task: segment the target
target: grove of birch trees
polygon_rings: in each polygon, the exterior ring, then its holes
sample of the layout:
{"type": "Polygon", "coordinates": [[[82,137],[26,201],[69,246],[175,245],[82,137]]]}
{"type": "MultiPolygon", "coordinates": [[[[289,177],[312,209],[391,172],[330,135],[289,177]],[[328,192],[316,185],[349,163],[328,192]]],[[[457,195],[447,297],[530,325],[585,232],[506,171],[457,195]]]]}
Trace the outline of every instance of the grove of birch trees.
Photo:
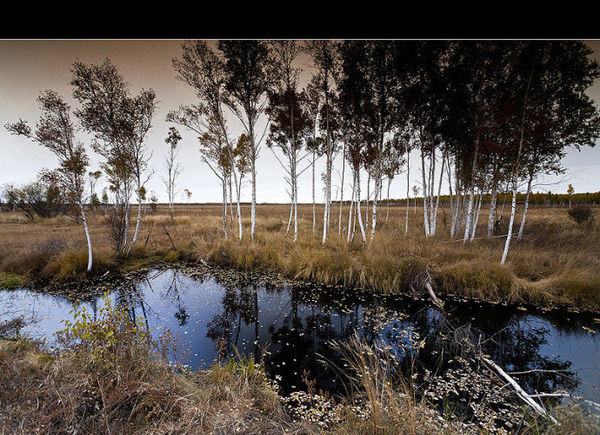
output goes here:
{"type": "MultiPolygon", "coordinates": [[[[312,168],[313,213],[312,232],[316,233],[316,160],[324,159],[321,242],[325,243],[336,222],[337,232],[349,242],[358,234],[363,243],[369,245],[381,223],[381,197],[387,184],[386,221],[389,215],[389,187],[397,175],[406,173],[406,235],[408,231],[411,170],[420,175],[419,186],[412,189],[422,192],[424,237],[436,236],[441,192],[448,192],[450,215],[450,237],[460,236],[464,244],[474,241],[484,198],[490,198],[486,237],[505,237],[504,262],[515,230],[520,240],[523,236],[533,182],[542,175],[564,173],[561,161],[569,147],[593,146],[600,135],[600,115],[592,99],[585,92],[600,74],[598,64],[590,59],[591,50],[577,41],[223,41],[215,51],[202,42],[185,42],[181,60],[174,60],[175,69],[203,100],[196,82],[210,82],[219,96],[203,128],[194,130],[203,138],[214,133],[211,158],[205,157],[223,184],[223,230],[226,237],[228,195],[224,184],[227,177],[241,178],[235,156],[242,154],[252,178],[251,239],[254,234],[256,214],[256,162],[263,138],[282,166],[290,204],[287,232],[293,227],[293,241],[298,240],[298,177],[312,168]],[[244,150],[236,152],[223,116],[227,107],[243,125],[244,150]],[[497,195],[509,193],[511,200],[508,234],[497,235],[497,195]],[[311,60],[313,73],[301,90],[299,58],[311,60]],[[337,165],[339,210],[334,211],[331,182],[337,165]],[[524,208],[517,228],[517,193],[525,188],[524,208]],[[208,70],[191,52],[213,57],[214,69],[208,70]],[[361,177],[367,179],[367,192],[361,192],[361,177]],[[343,213],[343,203],[349,205],[346,217],[343,213]],[[263,132],[258,131],[259,119],[265,127],[263,132]],[[419,157],[411,163],[410,153],[419,157]]],[[[183,124],[183,119],[171,114],[169,120],[183,124]]],[[[238,201],[240,184],[236,181],[238,201]]]]}
{"type": "MultiPolygon", "coordinates": [[[[257,162],[265,144],[282,167],[290,205],[286,231],[296,243],[300,234],[298,214],[298,182],[305,173],[312,176],[312,233],[324,244],[333,231],[348,242],[357,239],[368,247],[380,227],[388,222],[391,182],[406,183],[405,236],[409,234],[409,219],[421,219],[424,238],[439,237],[438,219],[441,195],[446,198],[450,213],[449,236],[470,244],[475,238],[481,209],[488,207],[487,231],[479,237],[505,237],[505,247],[499,261],[505,263],[514,233],[519,240],[524,237],[529,203],[535,181],[545,175],[565,172],[561,162],[569,148],[593,147],[600,134],[600,114],[594,102],[586,92],[600,75],[600,69],[585,43],[577,41],[284,41],[227,41],[210,45],[202,41],[185,41],[173,62],[174,77],[187,85],[196,102],[171,109],[165,119],[172,125],[165,140],[166,188],[171,216],[181,167],[176,158],[182,137],[191,132],[197,138],[202,159],[220,185],[222,200],[222,233],[226,239],[232,234],[229,225],[237,221],[237,239],[243,239],[241,199],[244,179],[249,179],[251,191],[249,238],[254,241],[257,215],[257,162]],[[498,234],[498,195],[511,200],[507,234],[498,234]],[[422,217],[409,213],[410,203],[416,208],[416,192],[421,192],[422,217]],[[323,162],[321,181],[323,195],[320,199],[317,162],[323,162]],[[524,195],[522,213],[517,217],[517,195],[524,195]],[[317,205],[323,203],[322,227],[318,228],[317,205]],[[338,177],[336,205],[332,193],[336,173],[338,177]],[[410,187],[417,174],[419,185],[410,187]],[[366,192],[360,189],[366,179],[366,192]]],[[[109,189],[101,195],[116,253],[127,257],[139,236],[147,183],[151,176],[148,136],[158,99],[152,89],[132,95],[123,76],[108,59],[100,65],[88,65],[78,61],[71,66],[73,95],[79,106],[72,112],[79,121],[77,128],[70,119],[71,108],[55,93],[47,90],[38,98],[43,114],[34,132],[23,120],[5,126],[13,133],[26,136],[58,155],[59,169],[43,173],[64,195],[65,200],[77,208],[84,227],[89,249],[88,272],[92,267],[92,246],[84,205],[99,202],[93,187],[101,172],[90,172],[90,196],[85,183],[88,160],[86,148],[75,136],[79,128],[91,137],[90,148],[102,157],[101,168],[109,189]],[[135,229],[130,239],[130,216],[132,196],[137,204],[135,229]]]]}

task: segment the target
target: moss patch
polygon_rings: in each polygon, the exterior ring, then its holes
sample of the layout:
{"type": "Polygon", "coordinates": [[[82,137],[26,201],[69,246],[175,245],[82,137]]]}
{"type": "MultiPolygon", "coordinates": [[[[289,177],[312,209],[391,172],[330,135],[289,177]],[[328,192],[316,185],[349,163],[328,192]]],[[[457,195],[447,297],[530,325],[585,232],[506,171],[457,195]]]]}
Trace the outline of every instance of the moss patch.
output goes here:
{"type": "Polygon", "coordinates": [[[27,278],[23,275],[16,274],[12,273],[8,273],[0,272],[0,288],[11,289],[21,287],[25,285],[27,278]]]}

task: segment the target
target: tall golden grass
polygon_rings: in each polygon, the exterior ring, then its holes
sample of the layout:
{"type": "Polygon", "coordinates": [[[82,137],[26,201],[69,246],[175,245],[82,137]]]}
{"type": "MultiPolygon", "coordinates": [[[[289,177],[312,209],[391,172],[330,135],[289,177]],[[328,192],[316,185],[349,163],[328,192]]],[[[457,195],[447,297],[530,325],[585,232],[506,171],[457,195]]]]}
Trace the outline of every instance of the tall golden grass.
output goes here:
{"type": "MultiPolygon", "coordinates": [[[[299,205],[299,236],[296,244],[286,230],[289,208],[285,205],[259,205],[255,241],[251,241],[249,235],[249,206],[242,206],[244,230],[243,241],[238,241],[236,220],[228,224],[228,239],[224,238],[221,228],[221,207],[216,205],[181,205],[175,208],[175,220],[171,221],[166,207],[160,206],[153,215],[148,207],[136,247],[128,259],[115,259],[101,210],[89,217],[94,250],[94,268],[96,272],[119,268],[130,270],[156,259],[171,261],[175,259],[204,260],[243,269],[278,271],[290,276],[322,283],[333,283],[367,288],[388,293],[401,293],[418,284],[418,279],[425,270],[431,271],[436,293],[501,302],[543,305],[563,305],[600,310],[600,235],[598,224],[580,225],[570,220],[565,209],[530,208],[523,240],[513,240],[506,264],[499,266],[504,238],[486,238],[487,211],[482,209],[475,241],[464,243],[460,239],[451,240],[449,233],[449,210],[441,207],[436,236],[427,238],[423,235],[422,210],[410,208],[408,236],[404,232],[405,207],[391,207],[387,224],[385,207],[380,208],[378,228],[373,242],[363,245],[357,232],[355,240],[347,244],[345,235],[338,235],[337,212],[332,214],[330,234],[325,244],[321,244],[321,221],[317,222],[317,234],[312,233],[312,205],[299,205]]],[[[65,218],[42,219],[31,222],[23,221],[14,213],[3,213],[0,217],[0,272],[28,278],[66,279],[80,277],[86,272],[85,236],[82,227],[65,218]]],[[[506,234],[508,218],[504,218],[499,233],[506,234]]],[[[322,205],[317,210],[318,221],[322,218],[322,205]]],[[[344,207],[344,226],[349,211],[344,207]]]]}

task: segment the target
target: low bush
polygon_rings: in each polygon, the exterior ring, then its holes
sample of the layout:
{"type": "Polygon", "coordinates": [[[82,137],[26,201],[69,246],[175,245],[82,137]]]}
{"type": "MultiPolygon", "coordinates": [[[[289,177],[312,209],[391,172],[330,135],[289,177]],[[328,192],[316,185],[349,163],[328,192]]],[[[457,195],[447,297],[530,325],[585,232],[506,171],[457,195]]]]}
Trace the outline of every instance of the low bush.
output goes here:
{"type": "Polygon", "coordinates": [[[588,206],[583,205],[579,205],[572,208],[568,209],[568,214],[570,218],[574,221],[579,224],[586,223],[591,223],[594,218],[594,213],[592,209],[588,206]]]}

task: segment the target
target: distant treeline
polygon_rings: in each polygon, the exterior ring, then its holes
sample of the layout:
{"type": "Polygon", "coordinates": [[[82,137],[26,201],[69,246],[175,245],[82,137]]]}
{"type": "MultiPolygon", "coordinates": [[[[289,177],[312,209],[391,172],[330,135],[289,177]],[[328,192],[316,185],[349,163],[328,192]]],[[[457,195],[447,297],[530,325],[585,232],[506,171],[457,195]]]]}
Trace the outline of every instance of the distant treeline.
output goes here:
{"type": "MultiPolygon", "coordinates": [[[[536,206],[559,207],[563,206],[568,207],[570,198],[571,205],[584,204],[594,206],[600,203],[600,192],[594,192],[576,193],[571,195],[564,193],[554,193],[550,192],[544,193],[530,193],[529,202],[529,206],[536,206]]],[[[511,202],[511,193],[498,193],[497,198],[497,202],[501,205],[504,201],[511,202]]],[[[401,199],[390,199],[390,205],[406,205],[406,198],[401,199]]],[[[517,203],[523,204],[527,195],[524,193],[517,193],[517,203]]],[[[440,195],[440,203],[446,205],[450,203],[449,195],[440,195]]],[[[482,199],[484,203],[489,203],[491,199],[491,194],[483,194],[482,199]]],[[[416,197],[418,205],[423,203],[423,197],[416,197]]],[[[410,198],[410,205],[413,205],[414,198],[410,198]]],[[[381,199],[382,203],[386,203],[386,199],[381,199]]]]}

